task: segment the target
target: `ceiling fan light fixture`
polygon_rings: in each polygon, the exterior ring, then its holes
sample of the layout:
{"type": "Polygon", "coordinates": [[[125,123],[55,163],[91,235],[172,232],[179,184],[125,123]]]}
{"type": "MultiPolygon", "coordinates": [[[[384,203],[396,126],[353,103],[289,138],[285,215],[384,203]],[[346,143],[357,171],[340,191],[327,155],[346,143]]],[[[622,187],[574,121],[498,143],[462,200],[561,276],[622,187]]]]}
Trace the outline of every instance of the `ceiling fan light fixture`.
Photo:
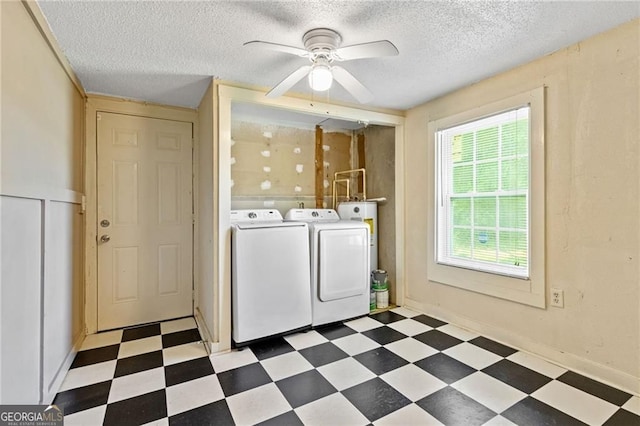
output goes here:
{"type": "Polygon", "coordinates": [[[310,59],[310,64],[299,67],[266,93],[267,98],[275,98],[282,95],[291,89],[307,76],[310,88],[315,92],[322,92],[330,89],[334,80],[360,103],[370,103],[373,99],[373,94],[345,69],[337,65],[331,65],[336,61],[340,62],[354,59],[373,58],[398,55],[398,50],[389,40],[381,40],[341,47],[342,38],[338,32],[328,28],[315,28],[306,32],[303,36],[303,48],[256,40],[245,43],[245,45],[254,45],[310,59]]]}
{"type": "Polygon", "coordinates": [[[331,86],[333,81],[333,77],[332,72],[330,66],[323,64],[315,64],[311,70],[308,77],[309,83],[312,90],[320,92],[328,90],[331,86]]]}

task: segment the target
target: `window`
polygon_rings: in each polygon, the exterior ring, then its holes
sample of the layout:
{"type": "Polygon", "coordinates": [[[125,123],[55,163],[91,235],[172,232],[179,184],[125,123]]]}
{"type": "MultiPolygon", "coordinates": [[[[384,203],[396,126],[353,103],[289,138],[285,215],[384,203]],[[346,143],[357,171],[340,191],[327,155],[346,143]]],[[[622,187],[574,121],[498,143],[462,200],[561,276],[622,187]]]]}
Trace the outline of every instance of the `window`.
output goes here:
{"type": "Polygon", "coordinates": [[[439,195],[437,210],[437,263],[524,278],[529,278],[529,111],[529,105],[437,131],[436,137],[439,172],[437,176],[439,195]]]}
{"type": "MultiPolygon", "coordinates": [[[[428,127],[430,148],[428,162],[430,177],[427,220],[429,227],[427,254],[427,277],[430,282],[453,286],[538,307],[545,307],[545,185],[544,132],[544,88],[538,88],[509,98],[430,121],[428,127]]],[[[448,108],[458,107],[451,104],[448,108]]]]}

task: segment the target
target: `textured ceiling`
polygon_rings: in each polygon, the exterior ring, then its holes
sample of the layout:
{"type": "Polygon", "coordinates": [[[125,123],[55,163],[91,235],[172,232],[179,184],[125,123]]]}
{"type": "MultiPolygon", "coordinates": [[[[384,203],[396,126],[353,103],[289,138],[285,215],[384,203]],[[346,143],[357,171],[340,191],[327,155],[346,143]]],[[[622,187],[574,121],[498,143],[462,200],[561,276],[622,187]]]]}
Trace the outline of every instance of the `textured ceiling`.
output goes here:
{"type": "MultiPolygon", "coordinates": [[[[640,2],[630,2],[432,1],[132,1],[47,1],[38,2],[59,44],[87,92],[104,94],[172,105],[197,107],[211,76],[246,84],[271,87],[309,60],[283,53],[242,46],[245,41],[262,40],[302,47],[301,37],[308,29],[329,26],[343,36],[343,46],[383,39],[391,40],[400,51],[400,56],[348,61],[341,64],[374,93],[371,106],[404,110],[459,88],[527,62],[624,23],[640,16],[640,2]]],[[[327,93],[314,99],[355,103],[354,99],[337,84],[327,93]]],[[[310,91],[304,79],[291,90],[308,95],[310,91]]]]}

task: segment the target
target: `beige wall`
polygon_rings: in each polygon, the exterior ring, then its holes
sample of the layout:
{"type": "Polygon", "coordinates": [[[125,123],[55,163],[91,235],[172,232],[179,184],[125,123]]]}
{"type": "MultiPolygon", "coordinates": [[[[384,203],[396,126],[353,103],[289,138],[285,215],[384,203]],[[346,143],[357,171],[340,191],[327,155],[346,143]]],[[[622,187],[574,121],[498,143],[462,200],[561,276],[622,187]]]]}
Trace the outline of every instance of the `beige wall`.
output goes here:
{"type": "Polygon", "coordinates": [[[367,198],[373,198],[386,197],[386,202],[378,203],[378,268],[388,271],[390,303],[396,303],[396,247],[395,224],[396,220],[395,211],[395,128],[379,126],[369,126],[363,130],[365,138],[365,162],[367,175],[367,198]]]}
{"type": "Polygon", "coordinates": [[[83,189],[83,168],[82,153],[84,110],[83,94],[75,87],[22,2],[1,2],[1,153],[0,200],[2,213],[0,238],[2,243],[0,326],[1,351],[0,360],[0,403],[50,403],[74,356],[74,348],[84,336],[84,291],[82,277],[82,228],[81,201],[83,189]]]}
{"type": "Polygon", "coordinates": [[[406,223],[406,302],[431,313],[476,329],[484,330],[507,343],[541,354],[584,372],[636,392],[640,392],[640,294],[639,290],[640,230],[639,91],[640,21],[637,20],[523,66],[410,110],[406,120],[406,218],[413,218],[406,223]],[[427,122],[498,100],[542,85],[546,87],[546,262],[547,301],[550,286],[565,290],[565,308],[538,309],[431,282],[425,259],[427,235],[426,220],[415,220],[425,216],[427,185],[433,185],[433,171],[426,167],[427,149],[427,122]]]}
{"type": "Polygon", "coordinates": [[[218,329],[215,320],[217,301],[217,288],[214,284],[214,266],[212,260],[214,256],[213,228],[214,207],[213,203],[214,195],[214,143],[214,85],[213,80],[202,99],[198,109],[198,129],[199,129],[196,158],[197,184],[196,206],[197,217],[196,232],[194,236],[194,240],[197,251],[194,257],[197,267],[195,274],[195,314],[201,318],[205,328],[205,339],[214,342],[218,341],[218,329]]]}

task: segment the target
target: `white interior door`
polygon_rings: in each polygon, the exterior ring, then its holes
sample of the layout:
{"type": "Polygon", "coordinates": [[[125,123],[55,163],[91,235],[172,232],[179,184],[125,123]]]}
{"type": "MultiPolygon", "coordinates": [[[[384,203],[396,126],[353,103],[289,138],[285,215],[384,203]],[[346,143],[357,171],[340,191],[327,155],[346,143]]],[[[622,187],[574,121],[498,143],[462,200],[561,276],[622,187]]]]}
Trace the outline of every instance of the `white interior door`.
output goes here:
{"type": "Polygon", "coordinates": [[[188,123],[99,112],[97,116],[98,174],[98,329],[102,330],[191,315],[193,311],[192,293],[192,241],[193,237],[192,180],[192,124],[188,123]]]}

